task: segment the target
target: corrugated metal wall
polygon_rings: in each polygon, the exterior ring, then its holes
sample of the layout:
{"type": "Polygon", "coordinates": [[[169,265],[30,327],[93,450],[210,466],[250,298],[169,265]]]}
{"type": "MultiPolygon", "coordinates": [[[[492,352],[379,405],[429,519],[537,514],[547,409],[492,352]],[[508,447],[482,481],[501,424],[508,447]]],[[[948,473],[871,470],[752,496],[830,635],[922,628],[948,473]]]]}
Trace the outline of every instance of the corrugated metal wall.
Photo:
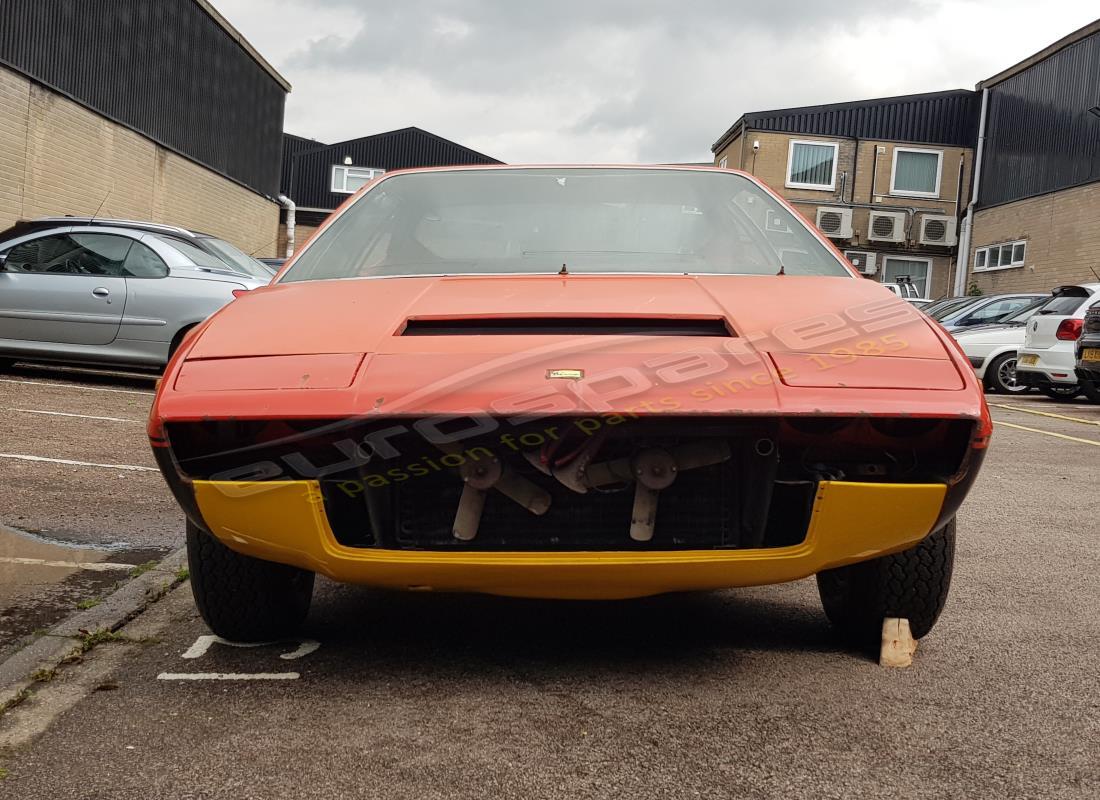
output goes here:
{"type": "Polygon", "coordinates": [[[996,205],[1085,183],[1100,180],[1100,119],[1087,110],[1100,104],[1100,32],[1076,43],[990,88],[979,203],[982,207],[996,205]]]}
{"type": "Polygon", "coordinates": [[[959,89],[955,91],[774,111],[746,115],[746,124],[750,129],[834,136],[973,147],[976,139],[980,94],[959,89]]]}
{"type": "Polygon", "coordinates": [[[344,156],[351,156],[354,166],[381,168],[388,171],[407,168],[472,164],[496,164],[500,161],[417,128],[413,127],[330,145],[322,149],[300,152],[294,159],[293,179],[289,195],[299,207],[333,209],[347,199],[348,195],[331,192],[331,166],[344,163],[344,156]]]}
{"type": "Polygon", "coordinates": [[[0,4],[0,62],[70,96],[82,104],[266,195],[276,195],[278,188],[285,90],[193,0],[3,0],[0,4]]]}

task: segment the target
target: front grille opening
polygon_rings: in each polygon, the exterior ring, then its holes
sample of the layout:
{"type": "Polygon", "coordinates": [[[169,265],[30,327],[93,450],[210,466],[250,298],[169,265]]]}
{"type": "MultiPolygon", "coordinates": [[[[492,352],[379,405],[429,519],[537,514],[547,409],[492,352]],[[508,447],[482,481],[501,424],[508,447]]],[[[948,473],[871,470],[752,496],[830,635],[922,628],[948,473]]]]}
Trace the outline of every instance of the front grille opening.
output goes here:
{"type": "MultiPolygon", "coordinates": [[[[949,483],[960,473],[976,423],[972,420],[911,417],[688,417],[653,415],[601,426],[595,418],[554,417],[522,425],[510,418],[491,418],[461,445],[463,457],[440,449],[420,436],[417,419],[257,420],[176,422],[165,425],[178,473],[185,478],[216,480],[319,480],[330,525],[338,541],[348,547],[442,550],[608,551],[786,547],[804,541],[818,484],[823,480],[905,483],[949,483]],[[538,447],[548,426],[555,426],[562,440],[554,458],[565,458],[591,438],[602,437],[591,463],[631,460],[641,452],[720,443],[723,457],[683,471],[660,493],[650,539],[631,538],[635,483],[629,474],[578,494],[544,471],[538,447]],[[455,538],[455,520],[463,488],[462,461],[498,460],[548,496],[549,509],[540,517],[494,489],[489,489],[473,539],[455,538]],[[363,443],[380,445],[364,456],[363,443]],[[394,451],[380,456],[382,445],[394,451]]],[[[471,427],[433,427],[449,436],[471,427]]]]}
{"type": "Polygon", "coordinates": [[[534,335],[606,335],[734,337],[724,320],[720,318],[599,317],[471,317],[465,318],[429,319],[409,318],[399,332],[400,336],[534,335]]]}

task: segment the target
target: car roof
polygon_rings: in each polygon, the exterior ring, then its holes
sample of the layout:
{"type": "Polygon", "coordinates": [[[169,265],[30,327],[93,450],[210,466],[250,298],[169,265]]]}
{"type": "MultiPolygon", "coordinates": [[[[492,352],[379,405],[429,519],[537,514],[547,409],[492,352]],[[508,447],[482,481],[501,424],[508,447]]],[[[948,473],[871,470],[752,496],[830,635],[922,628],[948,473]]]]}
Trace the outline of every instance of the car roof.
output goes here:
{"type": "Polygon", "coordinates": [[[45,217],[28,220],[21,220],[15,225],[27,232],[65,225],[116,227],[127,228],[157,233],[166,233],[189,238],[209,238],[211,235],[176,226],[139,220],[75,216],[61,216],[57,217],[45,217]]]}

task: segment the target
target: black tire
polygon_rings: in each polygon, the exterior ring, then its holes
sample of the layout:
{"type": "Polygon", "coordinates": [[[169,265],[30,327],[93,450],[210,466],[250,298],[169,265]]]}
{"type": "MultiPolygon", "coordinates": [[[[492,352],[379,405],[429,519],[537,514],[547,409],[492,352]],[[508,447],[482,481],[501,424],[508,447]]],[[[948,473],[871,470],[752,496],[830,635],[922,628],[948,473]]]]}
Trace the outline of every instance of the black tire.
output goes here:
{"type": "Polygon", "coordinates": [[[1076,385],[1058,385],[1048,384],[1040,387],[1040,391],[1049,398],[1058,402],[1070,402],[1080,395],[1081,391],[1080,386],[1076,385]]]}
{"type": "Polygon", "coordinates": [[[827,618],[846,639],[865,646],[880,641],[883,619],[887,617],[908,618],[913,637],[921,638],[931,631],[944,607],[950,586],[954,562],[956,525],[953,519],[909,550],[871,560],[822,572],[817,575],[818,589],[827,618]]]}
{"type": "Polygon", "coordinates": [[[186,534],[190,580],[195,601],[201,616],[214,633],[226,639],[245,642],[272,641],[293,634],[305,619],[311,603],[315,577],[314,573],[285,565],[253,558],[233,551],[188,520],[186,534]]]}
{"type": "Polygon", "coordinates": [[[989,364],[986,370],[986,381],[989,388],[995,392],[1003,394],[1019,394],[1027,392],[1029,387],[1015,382],[1016,353],[1004,353],[989,364]]]}
{"type": "Polygon", "coordinates": [[[6,358],[0,358],[0,372],[7,372],[15,363],[14,359],[6,358]]]}
{"type": "Polygon", "coordinates": [[[185,327],[177,331],[170,344],[168,355],[168,361],[170,361],[186,335],[196,325],[192,324],[185,327]]]}
{"type": "Polygon", "coordinates": [[[1100,384],[1089,382],[1082,382],[1080,385],[1081,390],[1085,396],[1090,402],[1100,404],[1100,384]]]}

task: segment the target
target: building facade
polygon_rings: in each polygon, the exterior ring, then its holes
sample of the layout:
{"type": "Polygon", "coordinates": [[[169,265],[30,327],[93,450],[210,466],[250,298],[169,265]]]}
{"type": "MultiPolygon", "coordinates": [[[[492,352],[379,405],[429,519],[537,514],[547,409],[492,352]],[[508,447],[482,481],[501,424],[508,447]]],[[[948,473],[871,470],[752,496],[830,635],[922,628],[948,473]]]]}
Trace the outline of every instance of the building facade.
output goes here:
{"type": "Polygon", "coordinates": [[[1015,291],[1046,291],[1060,285],[1100,281],[1100,24],[1100,19],[977,86],[984,98],[975,199],[965,255],[967,271],[957,290],[975,286],[984,293],[1015,291]]]}
{"type": "Polygon", "coordinates": [[[204,0],[166,0],[154,4],[138,0],[6,0],[0,4],[0,229],[20,219],[69,214],[123,217],[178,225],[218,235],[257,255],[274,254],[278,224],[278,194],[283,115],[289,84],[204,0]]]}
{"type": "Polygon", "coordinates": [[[962,90],[744,114],[712,147],[716,166],[747,170],[781,194],[812,223],[817,225],[867,278],[885,282],[910,281],[922,297],[936,298],[950,293],[957,254],[957,218],[968,201],[975,138],[978,94],[962,90]]]}
{"type": "Polygon", "coordinates": [[[281,190],[295,205],[294,240],[288,249],[287,211],[282,213],[279,237],[279,253],[289,255],[295,246],[304,243],[326,217],[356,191],[376,176],[387,171],[420,167],[489,164],[503,163],[498,160],[416,127],[410,127],[332,144],[326,144],[288,133],[284,135],[283,146],[281,190]]]}

